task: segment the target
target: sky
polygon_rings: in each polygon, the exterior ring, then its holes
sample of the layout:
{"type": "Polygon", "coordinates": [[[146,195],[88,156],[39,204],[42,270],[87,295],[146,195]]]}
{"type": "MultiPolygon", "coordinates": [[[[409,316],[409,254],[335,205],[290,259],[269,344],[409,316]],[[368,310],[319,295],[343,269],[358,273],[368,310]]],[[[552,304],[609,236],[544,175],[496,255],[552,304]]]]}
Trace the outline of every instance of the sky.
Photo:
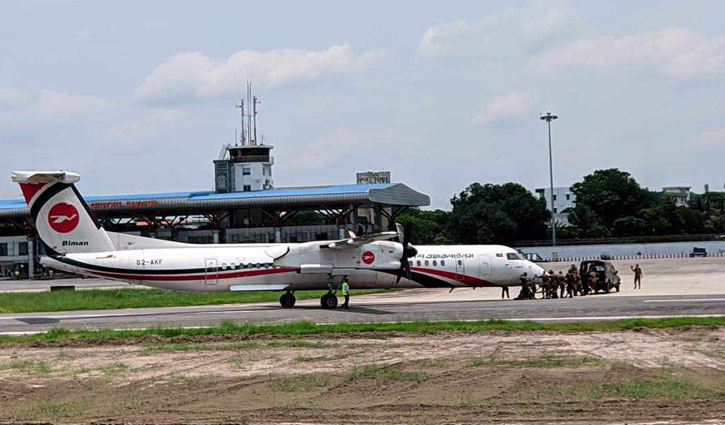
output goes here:
{"type": "Polygon", "coordinates": [[[393,179],[431,196],[432,208],[450,208],[449,199],[473,182],[490,183],[518,182],[531,190],[550,184],[546,125],[538,116],[548,110],[560,116],[552,125],[555,187],[570,185],[596,169],[615,167],[630,172],[643,185],[654,190],[670,185],[689,185],[699,192],[707,182],[714,191],[724,187],[725,125],[721,105],[725,95],[725,3],[718,1],[465,1],[267,2],[213,1],[4,1],[0,18],[0,171],[0,198],[19,198],[19,189],[9,180],[10,171],[24,169],[65,169],[82,175],[79,190],[90,195],[142,193],[213,189],[213,160],[239,127],[238,102],[250,80],[260,101],[258,123],[267,144],[274,145],[276,187],[353,183],[357,171],[390,170],[393,179]]]}

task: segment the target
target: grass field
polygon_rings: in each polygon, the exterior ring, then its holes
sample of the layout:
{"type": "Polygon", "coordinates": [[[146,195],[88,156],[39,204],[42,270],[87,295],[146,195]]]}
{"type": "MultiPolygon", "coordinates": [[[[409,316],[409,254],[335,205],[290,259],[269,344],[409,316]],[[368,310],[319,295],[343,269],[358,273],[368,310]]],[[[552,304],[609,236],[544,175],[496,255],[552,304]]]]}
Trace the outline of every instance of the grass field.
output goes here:
{"type": "Polygon", "coordinates": [[[681,318],[649,319],[628,319],[608,321],[562,323],[546,323],[526,321],[518,322],[502,320],[464,321],[377,323],[357,323],[317,324],[305,321],[291,323],[266,325],[260,324],[237,324],[226,322],[219,325],[205,328],[154,328],[134,330],[69,330],[62,328],[55,328],[46,333],[33,335],[11,336],[0,336],[0,344],[10,344],[36,341],[87,340],[98,342],[153,336],[157,339],[164,338],[174,342],[173,338],[182,336],[199,337],[218,335],[223,336],[243,336],[247,337],[261,335],[293,336],[328,334],[376,333],[383,334],[408,333],[431,334],[443,332],[453,332],[530,331],[580,332],[628,330],[639,328],[672,328],[694,326],[709,326],[720,327],[725,326],[725,317],[695,318],[681,318]]]}
{"type": "MultiPolygon", "coordinates": [[[[132,308],[186,306],[265,302],[277,302],[280,296],[280,292],[257,291],[251,292],[184,292],[156,289],[145,289],[125,288],[121,289],[45,292],[14,292],[0,293],[0,313],[14,313],[85,310],[121,309],[132,308]]],[[[294,293],[298,300],[305,299],[313,299],[321,297],[326,291],[301,291],[294,293]]],[[[354,295],[385,292],[388,290],[359,290],[350,292],[354,295]]]]}

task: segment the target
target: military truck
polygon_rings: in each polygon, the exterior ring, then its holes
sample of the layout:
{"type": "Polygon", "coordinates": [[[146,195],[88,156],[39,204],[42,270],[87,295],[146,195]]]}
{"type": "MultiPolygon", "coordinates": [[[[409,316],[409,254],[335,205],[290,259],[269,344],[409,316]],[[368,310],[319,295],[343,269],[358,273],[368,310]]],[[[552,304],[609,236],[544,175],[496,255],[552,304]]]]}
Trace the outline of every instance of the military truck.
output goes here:
{"type": "Polygon", "coordinates": [[[580,272],[582,279],[586,279],[589,273],[593,270],[597,275],[598,279],[596,287],[589,289],[595,293],[599,293],[600,291],[608,293],[614,289],[619,293],[621,281],[617,271],[611,262],[599,260],[589,260],[587,261],[582,261],[580,265],[580,272]]]}

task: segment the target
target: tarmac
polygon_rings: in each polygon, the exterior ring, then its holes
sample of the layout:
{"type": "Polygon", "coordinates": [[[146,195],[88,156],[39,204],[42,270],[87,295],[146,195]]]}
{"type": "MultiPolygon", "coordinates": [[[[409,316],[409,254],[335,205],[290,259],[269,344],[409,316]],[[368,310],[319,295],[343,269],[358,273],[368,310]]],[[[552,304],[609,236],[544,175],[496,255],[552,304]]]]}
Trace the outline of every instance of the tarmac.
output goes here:
{"type": "MultiPolygon", "coordinates": [[[[622,279],[621,292],[565,299],[519,301],[510,299],[501,300],[501,288],[457,289],[452,292],[445,289],[416,289],[383,294],[364,295],[352,297],[350,310],[339,309],[331,311],[321,309],[317,300],[300,301],[294,309],[282,309],[277,303],[87,311],[55,312],[0,315],[0,334],[30,333],[41,332],[57,327],[72,329],[175,327],[190,327],[209,326],[225,321],[241,323],[277,323],[306,320],[318,323],[353,322],[381,322],[427,320],[476,320],[497,318],[513,320],[562,321],[599,320],[636,317],[713,316],[725,316],[725,258],[645,260],[639,262],[644,272],[642,290],[633,290],[630,261],[613,261],[622,279]]],[[[568,263],[543,264],[547,269],[564,270],[570,267],[568,263]]],[[[105,280],[81,279],[87,287],[102,286],[105,280]]],[[[42,290],[39,284],[27,280],[21,287],[42,290]]],[[[52,284],[68,284],[69,279],[61,281],[41,281],[47,288],[52,284]]],[[[519,288],[512,287],[511,298],[517,295],[519,288]]],[[[6,289],[4,281],[0,286],[6,289]]]]}

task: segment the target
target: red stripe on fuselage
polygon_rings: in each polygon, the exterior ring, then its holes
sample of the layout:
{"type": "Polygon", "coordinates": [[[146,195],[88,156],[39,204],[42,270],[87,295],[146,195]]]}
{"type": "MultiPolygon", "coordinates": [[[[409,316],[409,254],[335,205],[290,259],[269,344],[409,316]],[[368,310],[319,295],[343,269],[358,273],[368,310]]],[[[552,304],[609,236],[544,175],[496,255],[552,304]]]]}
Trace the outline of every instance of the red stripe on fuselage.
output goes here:
{"type": "MultiPolygon", "coordinates": [[[[213,279],[214,272],[206,273],[179,275],[158,275],[119,273],[96,271],[88,269],[83,269],[89,274],[110,278],[126,280],[141,281],[180,281],[205,280],[207,275],[213,279]]],[[[243,277],[249,277],[284,273],[295,272],[297,269],[289,268],[276,268],[274,269],[265,269],[244,271],[222,272],[218,272],[217,280],[243,277]]]]}
{"type": "Polygon", "coordinates": [[[475,277],[467,275],[455,273],[443,270],[426,268],[418,267],[411,267],[411,270],[419,272],[426,273],[434,275],[452,280],[463,283],[470,286],[499,286],[492,283],[492,282],[475,277]]]}

